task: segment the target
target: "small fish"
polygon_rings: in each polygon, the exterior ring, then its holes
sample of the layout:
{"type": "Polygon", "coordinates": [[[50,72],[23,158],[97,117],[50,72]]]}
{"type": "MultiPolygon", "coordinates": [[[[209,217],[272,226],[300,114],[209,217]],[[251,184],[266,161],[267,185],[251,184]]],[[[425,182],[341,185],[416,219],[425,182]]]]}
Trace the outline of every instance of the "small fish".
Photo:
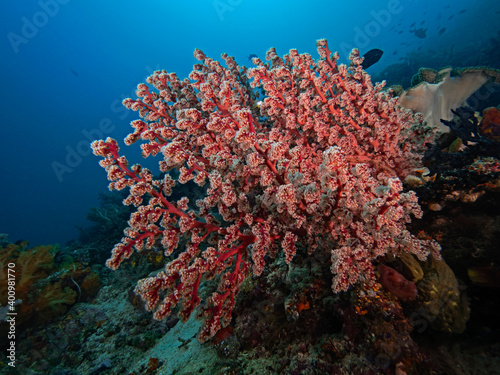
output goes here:
{"type": "Polygon", "coordinates": [[[467,272],[469,277],[473,284],[481,286],[500,287],[500,267],[493,267],[491,266],[489,267],[472,267],[468,268],[467,272]]]}
{"type": "Polygon", "coordinates": [[[443,28],[439,30],[439,35],[441,35],[445,32],[446,28],[443,28]]]}
{"type": "Polygon", "coordinates": [[[466,12],[467,10],[466,9],[462,9],[459,13],[460,14],[462,14],[466,12]]]}
{"type": "Polygon", "coordinates": [[[254,102],[253,109],[256,110],[260,110],[261,106],[263,102],[261,100],[257,101],[255,104],[254,102]]]}
{"type": "Polygon", "coordinates": [[[422,39],[426,38],[426,33],[427,29],[420,28],[413,31],[414,35],[422,39]]]}
{"type": "Polygon", "coordinates": [[[379,49],[371,49],[362,56],[364,59],[362,65],[363,69],[366,69],[374,64],[379,61],[382,55],[383,55],[383,51],[379,49]]]}
{"type": "Polygon", "coordinates": [[[251,54],[248,56],[248,60],[251,61],[252,61],[253,58],[257,58],[258,56],[255,54],[251,54]]]}

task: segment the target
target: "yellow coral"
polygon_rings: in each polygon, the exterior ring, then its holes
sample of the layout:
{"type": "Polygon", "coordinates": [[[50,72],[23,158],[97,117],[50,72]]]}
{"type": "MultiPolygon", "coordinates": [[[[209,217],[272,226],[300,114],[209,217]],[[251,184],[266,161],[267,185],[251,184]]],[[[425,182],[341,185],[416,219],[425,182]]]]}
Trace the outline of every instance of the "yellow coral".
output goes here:
{"type": "MultiPolygon", "coordinates": [[[[58,272],[58,268],[54,261],[54,257],[57,247],[51,246],[39,246],[27,250],[27,242],[20,245],[11,244],[0,250],[0,275],[5,281],[7,269],[14,269],[15,283],[15,298],[23,302],[16,307],[19,313],[17,323],[21,325],[31,322],[38,322],[48,320],[67,311],[68,306],[75,303],[77,293],[72,289],[67,272],[58,272]],[[7,267],[11,263],[15,267],[7,267]]],[[[7,301],[7,283],[0,283],[0,297],[3,301],[7,301]]]]}
{"type": "MultiPolygon", "coordinates": [[[[15,266],[11,268],[14,272],[16,287],[16,295],[18,299],[23,299],[23,295],[27,294],[30,285],[36,281],[45,277],[55,269],[53,250],[53,246],[41,246],[26,250],[27,242],[20,245],[11,244],[0,251],[0,278],[7,281],[7,266],[10,262],[15,266]]],[[[0,288],[0,297],[4,302],[7,297],[7,283],[1,283],[0,288]]]]}
{"type": "Polygon", "coordinates": [[[34,281],[44,278],[53,271],[56,267],[54,263],[54,256],[50,251],[54,248],[51,246],[39,246],[26,251],[22,251],[15,262],[17,271],[16,286],[16,290],[21,293],[27,290],[34,281]]]}

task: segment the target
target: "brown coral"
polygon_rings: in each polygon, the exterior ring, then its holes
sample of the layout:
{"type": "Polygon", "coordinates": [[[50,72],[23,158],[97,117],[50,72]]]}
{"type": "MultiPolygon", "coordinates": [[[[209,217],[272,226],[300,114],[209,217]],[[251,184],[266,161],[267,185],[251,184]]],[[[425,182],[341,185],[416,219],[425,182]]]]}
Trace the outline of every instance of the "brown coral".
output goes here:
{"type": "Polygon", "coordinates": [[[490,107],[483,110],[483,117],[480,124],[479,129],[481,134],[489,139],[499,142],[500,140],[500,110],[495,107],[490,107]]]}
{"type": "MultiPolygon", "coordinates": [[[[0,250],[0,277],[7,279],[6,271],[9,264],[14,265],[8,269],[14,270],[15,286],[16,312],[19,313],[16,319],[17,325],[25,327],[29,324],[37,324],[48,321],[55,317],[65,313],[76,301],[78,287],[73,279],[71,269],[59,267],[55,262],[55,255],[58,250],[56,246],[40,246],[28,249],[28,242],[19,245],[11,244],[0,250]]],[[[91,294],[95,292],[99,285],[99,278],[89,269],[82,274],[86,293],[91,294]]],[[[7,301],[7,283],[3,283],[0,287],[0,297],[3,301],[7,301]]]]}
{"type": "MultiPolygon", "coordinates": [[[[55,269],[54,258],[52,251],[53,246],[41,246],[26,250],[28,244],[25,242],[20,245],[10,244],[5,248],[0,250],[0,276],[2,280],[7,280],[7,264],[11,263],[15,265],[13,269],[15,272],[16,292],[17,298],[22,298],[23,295],[27,294],[28,290],[33,283],[38,280],[45,277],[55,269]]],[[[3,301],[7,301],[7,284],[3,282],[0,286],[0,297],[3,301]]]]}

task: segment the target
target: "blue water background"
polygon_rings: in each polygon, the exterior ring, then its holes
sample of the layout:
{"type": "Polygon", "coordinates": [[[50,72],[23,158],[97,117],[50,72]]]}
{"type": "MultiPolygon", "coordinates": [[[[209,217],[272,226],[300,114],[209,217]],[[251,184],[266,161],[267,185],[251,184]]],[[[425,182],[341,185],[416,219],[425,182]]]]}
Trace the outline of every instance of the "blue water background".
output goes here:
{"type": "MultiPolygon", "coordinates": [[[[372,48],[381,48],[384,52],[382,59],[367,71],[374,74],[390,65],[402,61],[411,53],[443,55],[443,65],[462,66],[461,59],[445,61],[451,50],[465,52],[481,61],[483,47],[499,32],[500,2],[496,1],[297,1],[270,0],[142,1],[51,0],[43,1],[22,1],[4,3],[0,18],[0,130],[0,233],[8,233],[11,240],[25,239],[34,244],[63,243],[78,236],[78,227],[90,225],[85,216],[89,208],[98,204],[98,193],[106,189],[107,183],[104,170],[98,166],[99,159],[91,154],[88,145],[92,139],[110,136],[121,142],[130,131],[129,122],[136,118],[136,113],[124,110],[120,100],[134,95],[135,87],[157,68],[177,72],[180,77],[188,76],[195,61],[192,50],[199,48],[216,59],[224,52],[234,56],[240,64],[249,65],[248,54],[256,54],[263,58],[267,49],[273,45],[281,56],[293,47],[316,57],[315,40],[327,37],[331,50],[340,50],[342,61],[346,61],[346,51],[358,46],[362,54],[372,48]],[[417,37],[415,30],[425,29],[425,38],[417,37]]],[[[140,162],[156,171],[157,160],[143,162],[136,146],[124,150],[132,163],[140,162]]]]}

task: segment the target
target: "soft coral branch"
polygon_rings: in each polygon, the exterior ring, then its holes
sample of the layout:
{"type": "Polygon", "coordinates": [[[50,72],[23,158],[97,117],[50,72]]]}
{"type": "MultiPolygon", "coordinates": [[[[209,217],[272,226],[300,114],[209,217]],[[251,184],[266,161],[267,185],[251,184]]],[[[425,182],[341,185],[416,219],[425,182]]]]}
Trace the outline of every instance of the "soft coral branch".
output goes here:
{"type": "Polygon", "coordinates": [[[373,85],[369,75],[363,71],[358,51],[353,49],[350,66],[337,64],[338,54],[331,54],[325,39],[317,42],[320,59],[316,61],[309,55],[292,50],[281,59],[273,48],[267,53],[268,65],[255,58],[256,67],[249,69],[238,65],[231,56],[223,55],[226,67],[196,49],[195,56],[199,61],[187,79],[180,81],[174,72],[156,71],[137,91],[138,99],[125,99],[124,104],[143,118],[132,122],[135,131],[126,138],[126,145],[142,140],[143,157],[161,155],[160,170],[165,176],[156,180],[150,171],[137,165],[130,167],[113,139],[93,142],[94,153],[102,157],[101,165],[107,169],[111,189],[131,188],[125,204],[134,204],[138,211],[131,215],[125,237],[114,248],[108,267],[115,268],[134,251],[161,245],[170,256],[184,235],[186,247],[155,276],[139,281],[136,291],[159,320],[179,306],[181,318],[186,319],[200,304],[199,287],[205,280],[216,278],[220,283],[201,309],[206,321],[199,336],[204,341],[229,323],[240,285],[251,272],[257,277],[263,272],[267,257],[276,257],[278,248],[283,250],[285,262],[290,263],[298,250],[305,249],[310,253],[317,248],[332,253],[333,291],[341,291],[358,282],[368,289],[374,282],[373,260],[386,254],[412,253],[423,259],[431,252],[438,256],[439,247],[435,242],[419,240],[406,230],[405,223],[422,214],[414,192],[404,192],[401,180],[419,166],[427,140],[433,140],[433,130],[425,127],[421,118],[400,107],[392,92],[383,90],[383,84],[373,85]],[[187,197],[173,203],[169,198],[176,183],[168,173],[177,169],[180,184],[192,180],[201,186],[209,182],[205,195],[195,202],[196,208],[189,208],[187,197]]]}

